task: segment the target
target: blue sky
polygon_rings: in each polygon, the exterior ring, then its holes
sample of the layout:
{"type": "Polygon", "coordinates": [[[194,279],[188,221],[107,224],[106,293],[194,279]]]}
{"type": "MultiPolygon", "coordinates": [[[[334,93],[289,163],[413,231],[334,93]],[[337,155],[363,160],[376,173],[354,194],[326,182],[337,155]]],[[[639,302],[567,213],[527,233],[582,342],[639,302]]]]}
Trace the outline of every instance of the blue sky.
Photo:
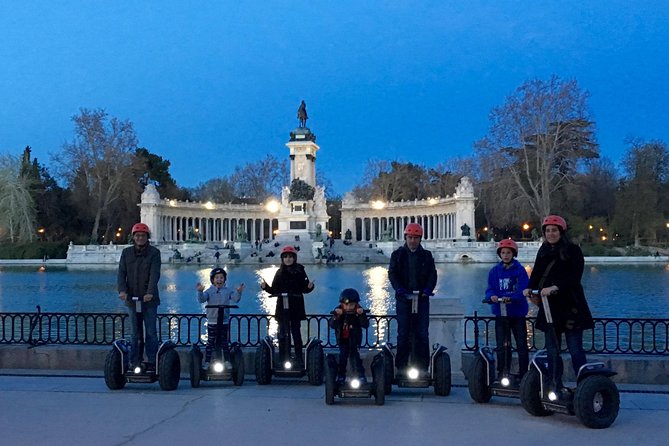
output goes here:
{"type": "Polygon", "coordinates": [[[343,193],[360,182],[368,159],[389,159],[434,165],[453,157],[472,155],[472,144],[487,133],[489,112],[526,80],[556,74],[565,79],[575,78],[591,95],[589,103],[602,155],[618,162],[625,149],[625,137],[669,140],[669,51],[669,2],[663,1],[383,1],[245,1],[241,2],[147,1],[24,1],[0,2],[0,153],[18,154],[29,144],[42,165],[74,135],[71,119],[82,108],[104,108],[111,115],[134,122],[141,146],[172,161],[171,172],[180,186],[192,187],[212,177],[231,174],[234,167],[270,154],[285,158],[289,133],[297,124],[296,111],[302,98],[308,103],[309,124],[320,146],[316,167],[332,182],[336,193],[343,193]]]}

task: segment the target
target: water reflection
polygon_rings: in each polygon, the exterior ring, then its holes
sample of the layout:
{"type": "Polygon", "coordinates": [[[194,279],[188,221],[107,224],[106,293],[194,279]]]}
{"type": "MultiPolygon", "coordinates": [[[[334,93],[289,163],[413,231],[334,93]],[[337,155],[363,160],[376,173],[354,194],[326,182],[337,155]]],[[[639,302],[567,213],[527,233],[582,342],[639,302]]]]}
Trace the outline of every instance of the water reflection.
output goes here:
{"type": "MultiPolygon", "coordinates": [[[[389,314],[390,306],[390,296],[388,276],[388,271],[386,267],[376,266],[363,271],[363,276],[365,280],[368,293],[363,298],[362,306],[369,309],[372,315],[385,315],[389,314]]],[[[378,321],[371,318],[369,330],[376,331],[376,339],[384,339],[389,329],[387,325],[387,321],[378,321]]]]}
{"type": "MultiPolygon", "coordinates": [[[[263,314],[274,314],[276,307],[276,301],[277,297],[271,297],[269,293],[262,291],[256,292],[256,299],[263,314]]],[[[275,275],[278,270],[278,266],[274,265],[256,270],[257,284],[252,285],[259,287],[262,280],[271,285],[275,275]]],[[[269,318],[268,330],[267,334],[276,338],[278,331],[278,323],[275,317],[269,318]]]]}

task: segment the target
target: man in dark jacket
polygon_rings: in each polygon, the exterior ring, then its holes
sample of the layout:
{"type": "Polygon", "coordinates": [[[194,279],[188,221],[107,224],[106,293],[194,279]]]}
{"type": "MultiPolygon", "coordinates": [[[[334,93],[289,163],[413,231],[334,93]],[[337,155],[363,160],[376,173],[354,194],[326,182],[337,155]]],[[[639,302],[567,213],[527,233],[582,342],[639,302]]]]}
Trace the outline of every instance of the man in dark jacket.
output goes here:
{"type": "Polygon", "coordinates": [[[437,274],[432,253],[421,246],[423,231],[422,227],[416,223],[409,223],[404,230],[405,244],[392,253],[389,268],[389,279],[395,292],[396,302],[396,312],[398,323],[396,366],[399,372],[403,373],[407,367],[410,350],[410,333],[414,333],[416,344],[416,365],[423,371],[427,370],[429,362],[429,298],[433,293],[437,280],[437,274]],[[418,299],[417,306],[417,314],[412,314],[412,299],[411,292],[418,291],[421,295],[412,297],[418,299]]]}
{"type": "Polygon", "coordinates": [[[159,250],[149,244],[149,227],[143,223],[137,223],[132,227],[133,246],[123,249],[120,259],[117,280],[117,285],[120,299],[127,303],[131,335],[131,344],[130,362],[133,367],[140,364],[142,360],[142,352],[140,348],[140,337],[145,331],[147,360],[147,372],[155,371],[155,360],[158,347],[158,342],[156,322],[157,318],[157,308],[160,302],[159,298],[158,283],[160,276],[161,258],[159,250]],[[137,306],[132,297],[140,297],[141,315],[144,327],[142,331],[141,320],[138,322],[137,306]]]}

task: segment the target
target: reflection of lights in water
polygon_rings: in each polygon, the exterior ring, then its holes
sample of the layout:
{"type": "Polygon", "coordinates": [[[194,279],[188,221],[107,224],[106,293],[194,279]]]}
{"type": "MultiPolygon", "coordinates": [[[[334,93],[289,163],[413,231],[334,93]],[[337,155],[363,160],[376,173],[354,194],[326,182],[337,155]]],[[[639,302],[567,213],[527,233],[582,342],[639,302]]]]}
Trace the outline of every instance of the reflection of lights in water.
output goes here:
{"type": "MultiPolygon", "coordinates": [[[[386,267],[376,266],[363,271],[363,275],[368,289],[367,302],[364,302],[363,296],[363,306],[369,305],[371,315],[387,315],[390,310],[390,296],[388,275],[388,271],[386,267]]],[[[388,328],[386,323],[382,322],[377,327],[375,321],[371,319],[370,329],[375,329],[379,340],[385,339],[388,328]]]]}
{"type": "MultiPolygon", "coordinates": [[[[257,299],[263,314],[273,315],[276,308],[276,297],[270,297],[269,293],[263,291],[257,292],[257,299]]],[[[258,283],[260,284],[262,280],[271,285],[275,275],[278,270],[277,266],[273,265],[256,271],[256,275],[258,276],[258,283]]],[[[278,321],[274,318],[269,318],[268,335],[276,337],[278,330],[278,321]]]]}

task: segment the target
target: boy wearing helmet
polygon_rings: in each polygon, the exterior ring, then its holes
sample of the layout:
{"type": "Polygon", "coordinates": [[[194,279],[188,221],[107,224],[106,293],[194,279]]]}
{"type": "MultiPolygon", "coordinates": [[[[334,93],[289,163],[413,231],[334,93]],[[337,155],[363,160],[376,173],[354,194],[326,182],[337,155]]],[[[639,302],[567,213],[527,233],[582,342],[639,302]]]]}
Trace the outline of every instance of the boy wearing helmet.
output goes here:
{"type": "Polygon", "coordinates": [[[396,311],[398,326],[396,365],[399,373],[403,373],[407,367],[410,353],[410,333],[414,333],[416,341],[416,352],[418,363],[422,370],[427,371],[429,360],[429,296],[432,295],[437,282],[437,274],[432,253],[421,246],[423,231],[422,227],[416,223],[409,223],[404,230],[405,244],[392,253],[389,266],[389,279],[395,292],[396,302],[396,311]],[[419,291],[418,302],[418,315],[412,315],[411,310],[412,305],[411,300],[407,295],[415,291],[419,291]]]}
{"type": "Polygon", "coordinates": [[[359,304],[360,300],[359,294],[355,289],[347,288],[340,293],[339,304],[332,312],[333,315],[329,322],[330,328],[334,329],[339,349],[339,354],[337,372],[337,384],[343,384],[346,379],[346,372],[349,355],[353,359],[356,376],[362,382],[366,382],[365,374],[364,370],[358,349],[362,341],[362,328],[369,328],[369,323],[366,313],[359,304]]]}
{"type": "MultiPolygon", "coordinates": [[[[573,369],[576,375],[580,367],[587,362],[583,346],[583,331],[594,327],[591,313],[587,303],[581,281],[584,268],[584,258],[580,247],[572,243],[567,236],[567,223],[561,216],[549,215],[542,221],[542,232],[545,240],[537,254],[528,287],[524,292],[524,296],[531,297],[531,290],[540,290],[541,296],[547,296],[556,334],[555,340],[552,336],[546,336],[546,348],[548,355],[548,365],[551,372],[555,369],[556,385],[560,391],[563,386],[562,380],[563,366],[560,356],[562,333],[564,333],[567,346],[571,356],[573,369]]],[[[532,296],[532,302],[539,306],[535,327],[548,334],[549,328],[540,298],[532,296]]]]}
{"type": "MultiPolygon", "coordinates": [[[[221,349],[224,353],[225,363],[225,369],[233,368],[227,359],[229,357],[228,338],[230,312],[228,308],[223,309],[219,308],[207,308],[207,336],[208,336],[203,367],[204,370],[208,370],[213,351],[221,349]],[[223,317],[221,326],[218,325],[220,311],[223,311],[223,317]],[[220,346],[216,344],[220,342],[220,346]]],[[[205,290],[204,286],[198,282],[196,286],[198,301],[201,303],[206,303],[210,305],[231,305],[239,302],[245,286],[243,282],[234,290],[226,288],[227,274],[223,268],[217,267],[210,271],[210,278],[211,286],[205,290]]]]}
{"type": "MultiPolygon", "coordinates": [[[[271,294],[288,293],[290,320],[290,329],[292,333],[285,333],[288,329],[283,320],[283,299],[277,299],[275,314],[278,324],[280,338],[292,335],[296,357],[299,366],[303,367],[302,352],[303,345],[300,328],[301,321],[306,319],[306,314],[303,294],[313,291],[315,285],[308,278],[303,265],[297,263],[297,250],[292,246],[285,246],[281,252],[281,264],[270,286],[262,279],[261,289],[271,294]]],[[[280,357],[284,357],[285,352],[283,350],[283,343],[280,343],[280,357]]]]}
{"type": "Polygon", "coordinates": [[[160,276],[161,260],[160,251],[149,243],[150,230],[146,224],[140,222],[134,225],[131,231],[133,242],[133,246],[124,249],[120,257],[117,279],[117,287],[120,299],[126,303],[128,310],[131,340],[130,362],[132,366],[138,366],[142,360],[142,353],[139,348],[140,342],[138,335],[138,323],[135,303],[127,299],[134,297],[141,297],[142,316],[146,341],[147,367],[148,372],[155,371],[155,359],[158,348],[158,342],[156,322],[157,318],[157,308],[160,303],[159,297],[158,284],[160,276]]]}
{"type": "Polygon", "coordinates": [[[497,254],[501,261],[491,269],[488,275],[488,285],[486,290],[485,297],[492,302],[492,311],[496,317],[495,326],[498,380],[504,373],[508,374],[509,370],[505,370],[505,366],[511,362],[511,333],[513,333],[518,353],[519,373],[520,380],[527,370],[529,365],[529,357],[527,343],[526,317],[528,309],[528,303],[522,292],[528,287],[528,276],[526,270],[515,258],[518,253],[517,243],[510,239],[504,239],[498,243],[497,254]],[[506,305],[506,316],[502,316],[500,301],[506,305]]]}

